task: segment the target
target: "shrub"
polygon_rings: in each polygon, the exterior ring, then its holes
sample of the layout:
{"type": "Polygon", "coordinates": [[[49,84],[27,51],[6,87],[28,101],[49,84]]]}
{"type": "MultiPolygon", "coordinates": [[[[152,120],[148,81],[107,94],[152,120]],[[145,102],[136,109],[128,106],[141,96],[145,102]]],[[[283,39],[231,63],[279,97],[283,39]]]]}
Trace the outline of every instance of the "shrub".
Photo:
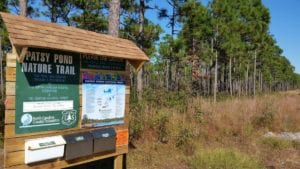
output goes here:
{"type": "Polygon", "coordinates": [[[157,112],[157,113],[154,118],[153,126],[152,126],[158,134],[158,140],[163,143],[164,143],[168,142],[169,136],[168,126],[170,115],[170,113],[162,112],[157,112]]]}
{"type": "Polygon", "coordinates": [[[233,149],[215,149],[213,150],[206,150],[198,152],[198,153],[189,159],[188,158],[188,163],[191,168],[194,169],[261,169],[263,168],[259,162],[254,158],[250,156],[233,149]]]}
{"type": "Polygon", "coordinates": [[[185,146],[191,141],[193,137],[193,133],[190,127],[187,126],[183,124],[181,125],[180,126],[178,134],[176,143],[176,147],[181,147],[185,146]]]}
{"type": "Polygon", "coordinates": [[[203,123],[204,122],[204,118],[205,112],[203,111],[199,108],[195,108],[196,110],[195,111],[194,118],[197,123],[203,123]]]}
{"type": "Polygon", "coordinates": [[[291,141],[278,138],[271,137],[267,137],[262,139],[262,143],[268,146],[273,149],[280,150],[287,149],[293,147],[293,142],[291,141]]]}
{"type": "Polygon", "coordinates": [[[300,141],[292,141],[292,144],[295,149],[300,150],[300,141]]]}
{"type": "Polygon", "coordinates": [[[129,126],[130,136],[130,140],[137,139],[139,138],[144,128],[144,125],[142,113],[142,106],[139,104],[135,103],[130,105],[130,119],[129,126]]]}
{"type": "Polygon", "coordinates": [[[271,125],[274,121],[275,117],[275,113],[274,113],[271,111],[266,111],[268,112],[264,112],[260,115],[255,117],[253,121],[253,124],[258,127],[270,127],[271,125]]]}

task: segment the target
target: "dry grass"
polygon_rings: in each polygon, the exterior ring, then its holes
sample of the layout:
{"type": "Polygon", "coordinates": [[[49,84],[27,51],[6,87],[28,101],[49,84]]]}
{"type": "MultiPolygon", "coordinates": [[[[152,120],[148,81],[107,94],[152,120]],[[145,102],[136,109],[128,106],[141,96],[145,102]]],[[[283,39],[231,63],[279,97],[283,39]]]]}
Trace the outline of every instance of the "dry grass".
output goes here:
{"type": "Polygon", "coordinates": [[[278,131],[300,132],[300,90],[260,96],[253,98],[246,98],[248,97],[229,99],[219,102],[215,105],[211,102],[202,98],[191,98],[182,106],[184,110],[176,108],[158,106],[159,108],[152,104],[145,103],[141,110],[143,128],[139,139],[133,139],[132,141],[137,148],[129,151],[129,168],[168,168],[176,166],[181,166],[178,168],[187,168],[186,162],[188,157],[193,157],[197,152],[195,147],[201,147],[207,150],[218,148],[237,149],[243,153],[250,154],[258,159],[265,167],[269,166],[277,168],[299,168],[300,155],[299,146],[288,147],[281,149],[275,149],[270,146],[263,143],[262,139],[262,135],[268,131],[278,131]],[[162,132],[164,139],[160,140],[162,132]],[[161,115],[164,120],[161,120],[161,115]]]}

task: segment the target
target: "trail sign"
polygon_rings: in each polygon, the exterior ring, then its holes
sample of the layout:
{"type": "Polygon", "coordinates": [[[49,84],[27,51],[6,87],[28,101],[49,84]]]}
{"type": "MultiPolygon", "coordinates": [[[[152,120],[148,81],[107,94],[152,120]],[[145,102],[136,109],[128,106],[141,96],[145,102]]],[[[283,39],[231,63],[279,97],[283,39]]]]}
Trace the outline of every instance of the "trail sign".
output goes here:
{"type": "Polygon", "coordinates": [[[16,70],[16,113],[15,120],[16,124],[15,131],[17,133],[28,133],[32,132],[45,131],[77,127],[78,122],[79,104],[79,79],[80,75],[79,58],[78,54],[74,53],[43,49],[29,48],[23,63],[17,63],[16,70]]]}

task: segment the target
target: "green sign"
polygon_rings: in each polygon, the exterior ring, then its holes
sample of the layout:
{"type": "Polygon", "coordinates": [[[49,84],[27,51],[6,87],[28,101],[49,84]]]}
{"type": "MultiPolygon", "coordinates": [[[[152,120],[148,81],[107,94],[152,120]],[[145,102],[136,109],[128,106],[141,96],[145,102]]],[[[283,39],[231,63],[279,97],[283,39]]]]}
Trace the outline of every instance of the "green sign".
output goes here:
{"type": "Polygon", "coordinates": [[[126,60],[124,59],[111,58],[107,57],[97,56],[86,55],[82,55],[81,59],[82,63],[81,64],[82,68],[91,69],[109,70],[117,70],[121,71],[125,70],[126,66],[126,60]]]}
{"type": "Polygon", "coordinates": [[[79,114],[79,86],[80,58],[79,54],[52,50],[29,48],[23,63],[17,63],[16,70],[16,105],[15,128],[15,133],[27,133],[63,129],[77,127],[79,114]]]}

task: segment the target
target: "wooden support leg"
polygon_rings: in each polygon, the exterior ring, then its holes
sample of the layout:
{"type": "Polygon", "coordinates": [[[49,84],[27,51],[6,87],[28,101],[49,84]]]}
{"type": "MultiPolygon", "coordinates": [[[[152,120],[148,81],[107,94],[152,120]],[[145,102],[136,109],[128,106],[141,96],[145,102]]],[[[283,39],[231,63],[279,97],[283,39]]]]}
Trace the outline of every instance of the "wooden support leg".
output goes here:
{"type": "Polygon", "coordinates": [[[123,155],[119,155],[115,157],[114,162],[114,169],[123,169],[123,155]]]}

